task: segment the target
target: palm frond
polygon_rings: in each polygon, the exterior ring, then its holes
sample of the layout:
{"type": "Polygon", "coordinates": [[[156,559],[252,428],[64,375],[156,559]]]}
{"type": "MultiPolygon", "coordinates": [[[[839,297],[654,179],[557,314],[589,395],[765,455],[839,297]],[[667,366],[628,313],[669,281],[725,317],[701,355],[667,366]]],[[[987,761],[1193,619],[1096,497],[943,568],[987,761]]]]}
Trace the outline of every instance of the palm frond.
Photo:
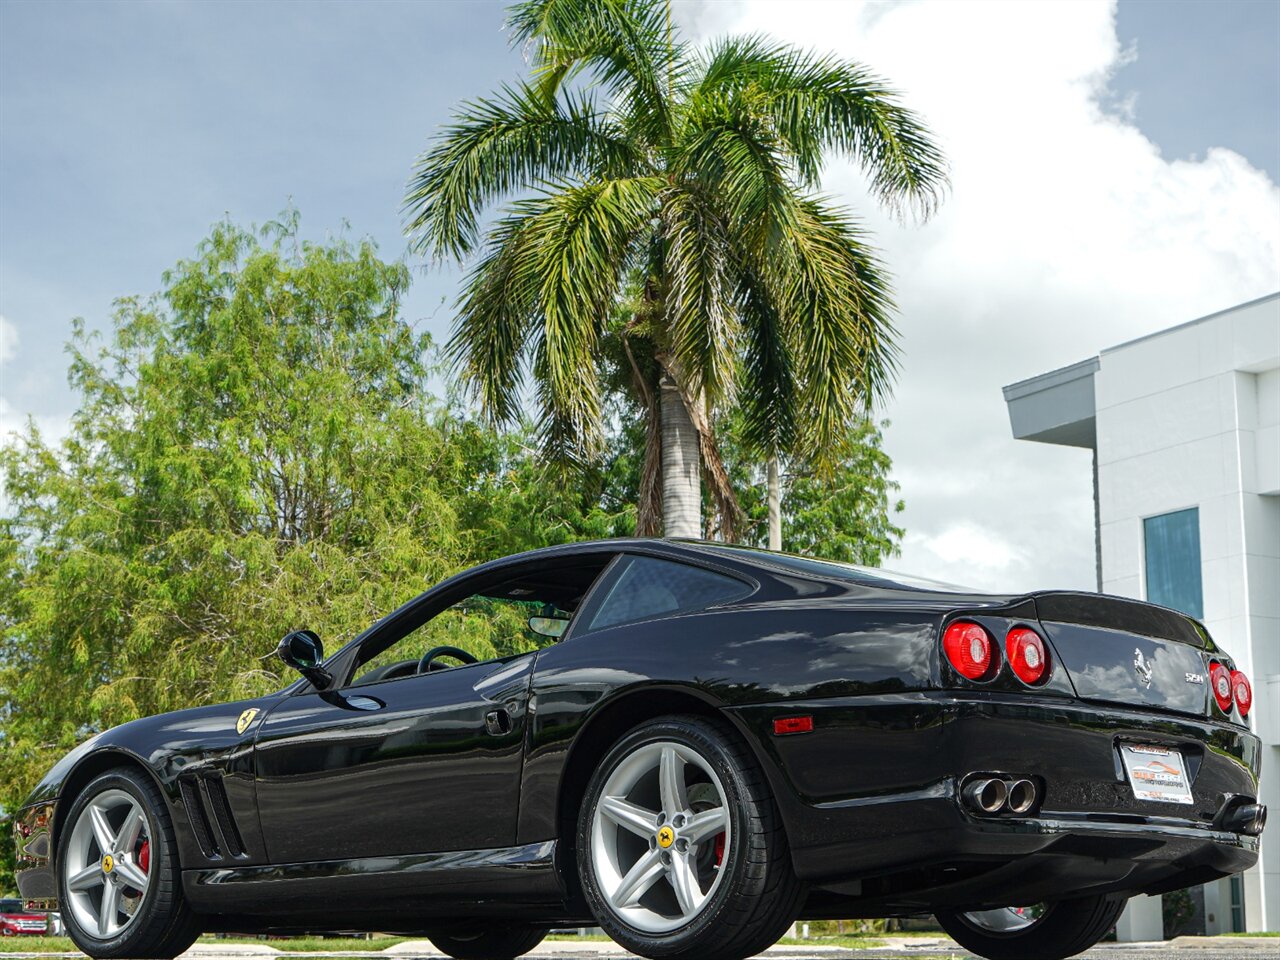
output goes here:
{"type": "Polygon", "coordinates": [[[471,277],[454,331],[455,357],[464,380],[472,383],[489,415],[509,419],[518,406],[520,359],[532,353],[533,371],[544,416],[543,443],[559,458],[571,460],[596,454],[601,437],[601,399],[597,368],[599,338],[616,301],[633,249],[652,227],[663,181],[652,176],[565,185],[512,205],[512,212],[491,233],[490,252],[471,277]]]}
{"type": "Polygon", "coordinates": [[[798,201],[796,211],[797,228],[787,244],[786,256],[768,269],[768,282],[776,299],[794,362],[799,430],[806,456],[820,463],[826,461],[846,431],[891,390],[898,354],[892,315],[894,308],[885,272],[854,219],[846,211],[822,199],[811,197],[798,201]]]}
{"type": "Polygon", "coordinates": [[[735,295],[738,310],[743,319],[742,350],[739,398],[744,420],[743,440],[752,449],[774,456],[792,450],[796,445],[798,423],[797,393],[792,344],[798,333],[786,329],[784,320],[773,301],[769,284],[759,273],[749,268],[742,271],[735,295]]]}
{"type": "Polygon", "coordinates": [[[489,233],[486,255],[471,269],[455,307],[457,312],[447,354],[464,385],[469,387],[480,403],[482,413],[497,423],[510,423],[519,419],[522,357],[536,321],[540,279],[534,271],[538,263],[529,243],[531,215],[511,215],[498,222],[489,233]]]}
{"type": "Polygon", "coordinates": [[[636,162],[635,152],[619,128],[583,93],[549,97],[523,83],[503,88],[499,95],[464,104],[448,127],[415,163],[404,201],[408,229],[419,251],[462,258],[474,249],[478,236],[478,217],[487,202],[540,181],[624,171],[636,162]]]}
{"type": "Polygon", "coordinates": [[[523,43],[532,53],[533,71],[543,92],[555,92],[578,73],[590,73],[622,107],[629,118],[628,128],[645,136],[652,142],[663,139],[670,131],[670,89],[687,55],[685,45],[672,34],[668,6],[661,0],[527,0],[514,6],[508,19],[514,42],[523,43]]]}
{"type": "Polygon", "coordinates": [[[819,56],[755,36],[723,39],[711,47],[700,63],[701,78],[691,94],[691,100],[738,95],[764,105],[780,137],[787,145],[803,183],[810,186],[816,184],[825,152],[836,151],[852,157],[870,174],[872,191],[882,203],[893,209],[912,208],[922,217],[931,215],[947,189],[946,159],[919,116],[901,104],[898,94],[865,66],[831,56],[819,56]]]}
{"type": "Polygon", "coordinates": [[[690,394],[696,396],[703,392],[714,402],[727,400],[732,389],[739,325],[733,301],[734,283],[727,226],[714,208],[696,193],[676,188],[664,190],[661,203],[661,230],[665,242],[666,302],[666,326],[668,346],[686,380],[690,394]]]}
{"type": "Polygon", "coordinates": [[[786,167],[785,146],[779,141],[767,117],[751,109],[745,98],[703,98],[687,113],[679,141],[673,146],[670,168],[673,179],[709,198],[724,213],[730,233],[740,240],[750,234],[754,244],[775,242],[780,234],[794,230],[794,222],[788,222],[796,189],[786,167]]]}

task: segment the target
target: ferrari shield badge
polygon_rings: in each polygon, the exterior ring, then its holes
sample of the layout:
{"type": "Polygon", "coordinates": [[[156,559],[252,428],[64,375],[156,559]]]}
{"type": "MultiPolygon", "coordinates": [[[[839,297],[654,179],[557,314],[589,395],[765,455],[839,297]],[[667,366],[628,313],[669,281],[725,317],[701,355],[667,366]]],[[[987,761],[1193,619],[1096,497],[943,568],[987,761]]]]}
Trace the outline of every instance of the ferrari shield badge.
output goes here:
{"type": "Polygon", "coordinates": [[[249,708],[242,712],[237,720],[236,727],[237,734],[243,734],[252,723],[259,712],[258,708],[249,708]]]}

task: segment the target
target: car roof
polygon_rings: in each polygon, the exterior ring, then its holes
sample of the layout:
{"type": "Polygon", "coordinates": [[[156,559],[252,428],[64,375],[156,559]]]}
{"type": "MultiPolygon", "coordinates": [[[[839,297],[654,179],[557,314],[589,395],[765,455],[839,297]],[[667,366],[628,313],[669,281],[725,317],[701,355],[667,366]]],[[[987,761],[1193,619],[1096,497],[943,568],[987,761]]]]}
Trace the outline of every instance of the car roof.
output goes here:
{"type": "Polygon", "coordinates": [[[482,564],[467,571],[468,575],[487,568],[498,569],[508,564],[520,564],[544,555],[549,559],[603,551],[621,552],[634,551],[656,553],[693,560],[729,561],[733,563],[764,570],[774,574],[799,575],[884,589],[918,592],[978,595],[983,591],[899,572],[713,541],[676,538],[647,538],[633,537],[581,541],[532,550],[482,564]]]}

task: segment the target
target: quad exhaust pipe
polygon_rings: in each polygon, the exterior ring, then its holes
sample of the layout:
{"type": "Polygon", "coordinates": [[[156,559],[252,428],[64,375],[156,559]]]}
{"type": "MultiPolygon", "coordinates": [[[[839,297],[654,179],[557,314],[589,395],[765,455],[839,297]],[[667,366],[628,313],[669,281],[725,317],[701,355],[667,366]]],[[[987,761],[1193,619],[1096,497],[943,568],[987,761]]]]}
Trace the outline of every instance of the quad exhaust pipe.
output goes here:
{"type": "Polygon", "coordinates": [[[1006,780],[998,777],[977,776],[968,780],[962,789],[962,799],[973,811],[982,815],[991,816],[1006,812],[1018,815],[1026,814],[1034,807],[1038,797],[1038,788],[1032,780],[1023,778],[1006,780]]]}

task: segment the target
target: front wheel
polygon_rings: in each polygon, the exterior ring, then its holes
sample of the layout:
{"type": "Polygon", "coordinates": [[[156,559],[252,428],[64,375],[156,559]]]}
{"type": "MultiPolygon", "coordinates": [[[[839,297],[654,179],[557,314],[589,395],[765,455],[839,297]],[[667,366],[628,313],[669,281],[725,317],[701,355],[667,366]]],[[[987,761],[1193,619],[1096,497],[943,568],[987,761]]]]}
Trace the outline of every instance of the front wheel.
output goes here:
{"type": "Polygon", "coordinates": [[[664,960],[735,960],[755,955],[776,941],[797,916],[803,891],[792,870],[787,843],[773,798],[757,762],[731,731],[700,717],[671,717],[648,722],[621,739],[605,757],[589,784],[578,822],[577,845],[579,872],[586,898],[600,926],[623,947],[642,956],[664,960]]]}
{"type": "Polygon", "coordinates": [[[989,960],[1064,960],[1092,947],[1110,930],[1124,909],[1126,899],[1100,896],[1090,896],[1029,907],[1013,907],[967,912],[942,911],[934,914],[940,925],[962,947],[989,960]]]}
{"type": "Polygon", "coordinates": [[[518,925],[478,923],[429,932],[428,939],[442,952],[456,960],[512,960],[530,951],[544,939],[547,930],[541,928],[518,925]]]}
{"type": "Polygon", "coordinates": [[[199,921],[183,900],[176,841],[165,803],[154,783],[144,774],[132,768],[116,768],[94,779],[73,801],[59,841],[58,866],[59,892],[66,932],[83,952],[94,958],[172,958],[185,951],[199,935],[199,921]]]}

